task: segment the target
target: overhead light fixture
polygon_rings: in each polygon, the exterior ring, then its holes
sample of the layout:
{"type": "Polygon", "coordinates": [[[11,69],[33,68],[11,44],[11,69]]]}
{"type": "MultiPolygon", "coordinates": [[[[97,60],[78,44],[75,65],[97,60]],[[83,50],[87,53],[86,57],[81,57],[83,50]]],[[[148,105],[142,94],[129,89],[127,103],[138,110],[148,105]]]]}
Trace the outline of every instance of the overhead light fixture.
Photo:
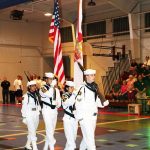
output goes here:
{"type": "Polygon", "coordinates": [[[88,1],[88,6],[95,6],[97,4],[92,0],[89,2],[88,1]]]}
{"type": "Polygon", "coordinates": [[[44,15],[48,17],[53,15],[50,13],[45,13],[44,15]]]}

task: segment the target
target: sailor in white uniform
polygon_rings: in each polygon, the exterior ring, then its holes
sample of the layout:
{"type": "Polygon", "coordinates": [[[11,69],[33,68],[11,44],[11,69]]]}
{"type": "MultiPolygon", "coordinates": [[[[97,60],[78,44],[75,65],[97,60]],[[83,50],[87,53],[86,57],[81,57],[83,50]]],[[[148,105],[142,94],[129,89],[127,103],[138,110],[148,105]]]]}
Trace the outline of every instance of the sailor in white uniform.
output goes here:
{"type": "Polygon", "coordinates": [[[72,94],[74,90],[74,86],[75,86],[74,82],[70,81],[66,81],[65,89],[64,87],[65,92],[62,96],[62,102],[63,100],[62,104],[64,111],[63,123],[64,125],[64,130],[67,142],[66,141],[65,149],[63,150],[74,150],[76,148],[76,144],[75,141],[77,136],[78,122],[75,118],[73,113],[74,109],[74,105],[67,102],[71,101],[70,100],[74,102],[75,102],[75,98],[72,100],[70,99],[72,94]]]}
{"type": "Polygon", "coordinates": [[[24,122],[27,126],[28,130],[27,142],[25,146],[25,149],[28,150],[32,149],[33,148],[33,150],[38,150],[36,142],[37,141],[36,132],[36,131],[38,127],[39,121],[39,117],[41,108],[39,104],[39,100],[37,95],[36,92],[36,83],[35,81],[31,81],[27,83],[28,90],[26,94],[23,95],[22,108],[21,110],[23,119],[23,124],[24,122]],[[31,147],[31,142],[32,144],[32,148],[31,147]]]}
{"type": "Polygon", "coordinates": [[[57,113],[58,115],[57,107],[58,109],[61,105],[61,100],[60,93],[57,87],[56,89],[54,84],[53,84],[55,80],[53,80],[54,76],[54,74],[50,72],[46,73],[45,74],[45,78],[46,76],[45,82],[46,80],[46,84],[42,86],[39,92],[41,96],[41,101],[43,105],[42,108],[42,113],[45,124],[46,132],[46,138],[45,143],[44,150],[48,150],[48,146],[50,149],[50,150],[54,150],[54,146],[56,142],[56,139],[54,137],[54,133],[56,125],[57,119],[57,113]]]}
{"type": "Polygon", "coordinates": [[[90,69],[88,69],[84,71],[84,74],[86,78],[86,80],[82,86],[80,87],[75,95],[75,106],[76,110],[74,112],[75,117],[79,120],[79,122],[83,136],[83,140],[81,142],[80,146],[80,150],[86,150],[84,149],[92,150],[96,150],[95,139],[95,133],[97,118],[98,111],[98,107],[103,108],[109,104],[109,101],[107,100],[103,100],[101,94],[99,94],[97,84],[93,81],[95,81],[95,78],[96,70],[90,69]]]}

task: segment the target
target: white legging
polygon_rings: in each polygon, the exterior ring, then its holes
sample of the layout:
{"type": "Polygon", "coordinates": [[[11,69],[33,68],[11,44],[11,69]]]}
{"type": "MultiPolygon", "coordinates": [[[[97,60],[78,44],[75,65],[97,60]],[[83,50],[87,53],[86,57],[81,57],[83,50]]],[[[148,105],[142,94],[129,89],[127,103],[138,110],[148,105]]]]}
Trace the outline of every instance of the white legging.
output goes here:
{"type": "Polygon", "coordinates": [[[48,106],[45,106],[44,108],[43,106],[42,113],[45,125],[46,134],[46,138],[45,142],[46,142],[50,145],[48,146],[52,146],[53,148],[54,144],[55,146],[56,140],[54,137],[54,133],[56,126],[57,119],[57,115],[58,113],[56,109],[52,109],[48,106]]]}
{"type": "Polygon", "coordinates": [[[37,139],[36,135],[36,131],[38,127],[39,123],[39,115],[36,111],[32,111],[28,113],[31,114],[26,117],[27,122],[28,134],[28,140],[32,142],[36,141],[37,139]]]}
{"type": "Polygon", "coordinates": [[[83,136],[83,138],[80,145],[80,150],[86,150],[84,149],[92,150],[96,150],[95,139],[95,132],[96,126],[97,116],[90,116],[92,117],[83,118],[83,120],[79,121],[81,129],[83,136]]]}
{"type": "Polygon", "coordinates": [[[67,140],[65,147],[65,149],[63,150],[74,150],[76,148],[76,144],[75,142],[77,135],[78,123],[76,119],[71,117],[66,114],[65,114],[63,118],[64,130],[65,135],[67,140]]]}

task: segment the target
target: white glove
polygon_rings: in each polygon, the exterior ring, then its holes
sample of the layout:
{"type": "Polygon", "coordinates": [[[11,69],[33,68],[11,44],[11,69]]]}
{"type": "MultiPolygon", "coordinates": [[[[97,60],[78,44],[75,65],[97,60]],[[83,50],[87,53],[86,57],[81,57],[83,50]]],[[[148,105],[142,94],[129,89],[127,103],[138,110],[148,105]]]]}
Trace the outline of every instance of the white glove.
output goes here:
{"type": "Polygon", "coordinates": [[[109,105],[109,101],[107,99],[103,104],[104,106],[108,106],[109,105]]]}
{"type": "Polygon", "coordinates": [[[78,90],[74,90],[72,94],[75,96],[78,94],[78,90]]]}
{"type": "Polygon", "coordinates": [[[23,118],[22,122],[26,125],[27,125],[27,121],[26,118],[23,118]]]}
{"type": "Polygon", "coordinates": [[[55,79],[53,80],[52,81],[51,85],[52,87],[56,86],[57,82],[57,80],[55,79]]]}

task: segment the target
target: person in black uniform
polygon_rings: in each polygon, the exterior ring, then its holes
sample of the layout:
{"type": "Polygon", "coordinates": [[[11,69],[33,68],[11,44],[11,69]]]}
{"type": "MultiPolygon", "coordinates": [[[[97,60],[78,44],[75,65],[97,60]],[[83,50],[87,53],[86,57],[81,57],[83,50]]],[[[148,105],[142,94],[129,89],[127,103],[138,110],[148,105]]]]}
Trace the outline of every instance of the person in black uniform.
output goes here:
{"type": "Polygon", "coordinates": [[[9,92],[10,82],[6,80],[8,79],[5,77],[4,77],[3,81],[1,83],[2,90],[3,104],[8,104],[8,100],[9,92]]]}

